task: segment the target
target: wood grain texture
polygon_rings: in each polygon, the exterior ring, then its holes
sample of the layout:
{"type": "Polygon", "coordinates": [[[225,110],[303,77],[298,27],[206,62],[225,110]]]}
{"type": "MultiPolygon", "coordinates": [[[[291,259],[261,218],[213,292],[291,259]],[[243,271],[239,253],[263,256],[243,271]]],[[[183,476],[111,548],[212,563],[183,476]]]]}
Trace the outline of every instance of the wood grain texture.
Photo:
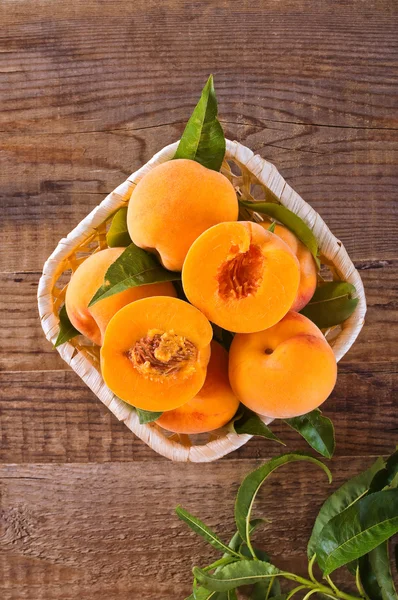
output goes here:
{"type": "MultiPolygon", "coordinates": [[[[162,147],[181,136],[183,122],[176,125],[155,127],[141,131],[128,130],[79,134],[3,135],[0,139],[0,153],[4,167],[0,173],[0,200],[4,205],[0,230],[6,251],[0,255],[0,271],[39,271],[59,239],[64,236],[113,189],[162,147]]],[[[334,234],[342,240],[353,260],[389,259],[396,257],[396,240],[398,236],[398,213],[395,200],[398,181],[398,133],[394,131],[332,128],[276,123],[244,125],[224,123],[227,136],[245,144],[275,164],[285,178],[324,219],[334,234]]]]}
{"type": "Polygon", "coordinates": [[[7,85],[2,87],[4,107],[0,122],[1,130],[35,133],[39,131],[63,132],[94,131],[123,126],[143,127],[184,120],[208,74],[216,73],[217,91],[225,115],[243,115],[247,118],[344,126],[396,128],[395,106],[397,9],[390,0],[379,0],[359,10],[357,1],[345,0],[337,5],[327,2],[315,4],[310,0],[291,0],[281,3],[277,0],[245,2],[212,0],[203,7],[200,3],[176,0],[160,3],[156,0],[120,1],[109,3],[93,0],[84,3],[74,0],[54,10],[52,0],[38,0],[31,16],[31,0],[21,0],[17,6],[10,0],[1,2],[0,21],[5,24],[2,39],[2,71],[7,74],[7,85]]]}
{"type": "MultiPolygon", "coordinates": [[[[244,475],[260,463],[254,460],[231,460],[205,465],[163,463],[161,470],[156,463],[145,465],[146,476],[142,477],[142,464],[78,465],[42,465],[0,466],[0,484],[2,507],[0,519],[0,595],[3,600],[75,600],[77,596],[102,600],[128,600],[139,597],[149,600],[182,599],[190,593],[192,565],[204,565],[218,557],[216,552],[178,520],[173,509],[180,503],[215,529],[227,541],[234,531],[233,514],[234,495],[244,475]]],[[[369,456],[348,461],[343,458],[334,461],[335,482],[329,487],[325,474],[316,467],[301,464],[285,467],[273,475],[258,496],[256,514],[271,518],[272,522],[256,535],[257,544],[267,548],[276,564],[305,574],[305,551],[316,511],[329,493],[347,479],[370,465],[374,459],[369,456]]],[[[345,576],[345,586],[349,585],[350,577],[345,576]]]]}
{"type": "MultiPolygon", "coordinates": [[[[172,464],[152,452],[109,413],[43,338],[36,307],[36,288],[42,265],[59,241],[120,182],[166,144],[177,139],[209,73],[214,73],[221,118],[227,136],[242,142],[275,164],[288,182],[320,213],[336,236],[341,239],[363,276],[369,307],[366,325],[356,344],[341,364],[338,384],[324,411],[336,424],[337,457],[331,462],[336,486],[371,463],[370,455],[389,452],[397,441],[397,251],[398,125],[396,102],[398,88],[397,5],[391,0],[320,2],[309,0],[272,0],[187,2],[183,0],[92,0],[54,3],[50,0],[0,1],[0,202],[2,208],[0,270],[0,600],[133,600],[176,600],[190,593],[190,567],[215,555],[172,515],[177,502],[216,527],[225,540],[232,532],[233,496],[242,477],[262,459],[280,453],[280,446],[258,439],[218,463],[206,465],[172,464]]],[[[273,477],[259,500],[259,512],[274,519],[264,538],[278,565],[304,571],[304,549],[316,511],[329,490],[324,474],[301,465],[273,477]]],[[[292,449],[306,447],[296,433],[278,423],[274,429],[292,449]]]]}
{"type": "MultiPolygon", "coordinates": [[[[2,333],[2,344],[0,348],[0,370],[22,371],[63,369],[68,368],[43,335],[37,310],[37,286],[40,273],[0,273],[0,286],[2,290],[2,296],[0,300],[0,329],[2,333]]],[[[398,348],[396,342],[398,278],[398,260],[380,260],[378,261],[360,261],[356,263],[364,282],[368,305],[368,311],[365,326],[355,344],[343,360],[343,364],[360,365],[365,362],[371,365],[382,363],[393,363],[398,361],[398,348]]]]}

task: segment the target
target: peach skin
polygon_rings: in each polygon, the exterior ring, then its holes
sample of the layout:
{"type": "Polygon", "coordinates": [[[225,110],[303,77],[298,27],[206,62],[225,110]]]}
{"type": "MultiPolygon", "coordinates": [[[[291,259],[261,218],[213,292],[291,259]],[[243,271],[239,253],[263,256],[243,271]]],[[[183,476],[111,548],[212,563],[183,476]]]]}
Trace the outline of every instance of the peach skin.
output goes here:
{"type": "Polygon", "coordinates": [[[74,272],[67,288],[65,301],[68,317],[75,328],[96,344],[101,345],[107,324],[113,316],[119,309],[132,302],[145,297],[162,295],[176,297],[175,287],[169,282],[133,287],[103,300],[90,307],[88,305],[95,293],[103,283],[106,272],[112,263],[121,255],[125,248],[108,248],[90,255],[74,272]]]}
{"type": "MultiPolygon", "coordinates": [[[[284,241],[288,245],[299,261],[300,273],[300,279],[299,286],[296,298],[290,310],[299,312],[309,301],[312,297],[315,291],[317,284],[317,267],[311,253],[305,245],[287,228],[279,223],[275,225],[274,233],[284,241]]],[[[265,221],[260,223],[261,226],[268,230],[272,221],[265,221]]]]}
{"type": "Polygon", "coordinates": [[[216,223],[236,220],[238,216],[238,203],[235,189],[231,183],[223,174],[206,168],[195,161],[184,159],[177,159],[168,161],[155,167],[143,177],[134,190],[129,203],[127,221],[130,237],[139,247],[156,252],[165,268],[174,271],[181,271],[184,260],[190,246],[201,233],[216,223]]]}
{"type": "Polygon", "coordinates": [[[326,400],[334,388],[337,375],[337,367],[334,354],[322,333],[317,326],[304,316],[290,311],[281,321],[272,327],[260,332],[249,334],[236,334],[230,348],[229,369],[229,377],[232,389],[242,403],[258,414],[274,418],[290,418],[304,414],[316,408],[326,400]]]}

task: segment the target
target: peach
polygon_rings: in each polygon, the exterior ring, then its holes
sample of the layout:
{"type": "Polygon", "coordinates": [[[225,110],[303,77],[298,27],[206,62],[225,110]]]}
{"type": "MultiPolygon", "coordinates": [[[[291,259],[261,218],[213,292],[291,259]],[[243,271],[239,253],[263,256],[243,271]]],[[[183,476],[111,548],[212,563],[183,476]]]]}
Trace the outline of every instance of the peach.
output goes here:
{"type": "Polygon", "coordinates": [[[182,271],[182,280],[185,293],[189,301],[203,312],[209,320],[232,332],[248,333],[262,330],[275,324],[288,312],[297,294],[299,282],[299,267],[297,259],[288,246],[277,236],[253,222],[229,222],[216,225],[201,234],[192,245],[188,252],[182,271]]]}
{"type": "Polygon", "coordinates": [[[101,345],[107,324],[113,316],[119,309],[132,302],[145,297],[162,295],[176,297],[175,287],[169,282],[133,287],[98,302],[89,308],[88,305],[95,293],[103,283],[106,272],[112,263],[121,255],[125,248],[108,248],[91,255],[74,272],[67,288],[65,301],[67,313],[71,322],[76,329],[96,344],[101,345]]]}
{"type": "MultiPolygon", "coordinates": [[[[290,310],[299,312],[309,301],[312,297],[315,291],[317,284],[317,266],[311,253],[307,247],[297,238],[295,234],[286,227],[280,224],[275,225],[274,233],[284,241],[291,249],[299,261],[300,271],[300,279],[299,286],[296,298],[290,310]]],[[[265,221],[260,223],[266,230],[270,227],[272,221],[265,221]]]]}
{"type": "Polygon", "coordinates": [[[128,230],[131,238],[136,245],[147,250],[155,251],[166,268],[173,271],[181,271],[184,260],[190,246],[201,233],[213,225],[225,221],[236,220],[238,216],[238,203],[235,189],[229,180],[220,173],[206,168],[194,161],[185,159],[176,159],[160,164],[147,173],[138,184],[132,194],[129,204],[127,218],[128,230]]]}
{"type": "Polygon", "coordinates": [[[210,357],[210,344],[213,332],[210,324],[203,314],[187,302],[172,297],[160,296],[138,300],[125,306],[114,315],[107,326],[101,351],[101,368],[103,377],[107,385],[119,398],[140,409],[151,411],[165,411],[174,409],[189,401],[199,392],[205,381],[207,367],[210,357]]]}
{"type": "Polygon", "coordinates": [[[193,434],[212,431],[221,427],[230,421],[237,411],[239,403],[231,388],[228,377],[228,353],[221,345],[212,340],[211,347],[211,355],[207,370],[206,380],[203,386],[194,398],[178,408],[164,413],[156,422],[167,430],[178,433],[193,434]]]}
{"type": "Polygon", "coordinates": [[[322,333],[307,317],[290,311],[280,322],[270,328],[260,332],[249,334],[239,334],[235,336],[230,349],[229,368],[229,379],[233,390],[242,403],[255,412],[273,418],[290,418],[304,414],[316,408],[324,402],[332,391],[336,381],[337,367],[334,354],[322,333]]]}

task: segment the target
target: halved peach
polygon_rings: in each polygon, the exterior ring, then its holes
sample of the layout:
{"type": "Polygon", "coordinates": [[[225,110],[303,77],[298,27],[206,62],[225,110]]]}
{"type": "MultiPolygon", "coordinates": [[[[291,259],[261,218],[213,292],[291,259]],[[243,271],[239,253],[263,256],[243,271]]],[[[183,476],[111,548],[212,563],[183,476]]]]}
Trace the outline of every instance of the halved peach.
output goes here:
{"type": "Polygon", "coordinates": [[[118,397],[138,408],[150,411],[165,411],[173,409],[192,399],[200,390],[205,381],[207,365],[210,357],[210,344],[212,337],[212,328],[205,316],[193,306],[179,299],[163,296],[138,300],[126,306],[116,313],[107,326],[101,351],[101,365],[103,378],[108,386],[118,397]]]}
{"type": "Polygon", "coordinates": [[[185,293],[189,301],[203,312],[209,320],[230,331],[246,333],[260,331],[273,325],[283,317],[291,307],[295,299],[299,283],[299,267],[297,259],[287,245],[280,238],[254,222],[225,222],[212,227],[200,235],[189,250],[183,266],[182,279],[185,293]]]}

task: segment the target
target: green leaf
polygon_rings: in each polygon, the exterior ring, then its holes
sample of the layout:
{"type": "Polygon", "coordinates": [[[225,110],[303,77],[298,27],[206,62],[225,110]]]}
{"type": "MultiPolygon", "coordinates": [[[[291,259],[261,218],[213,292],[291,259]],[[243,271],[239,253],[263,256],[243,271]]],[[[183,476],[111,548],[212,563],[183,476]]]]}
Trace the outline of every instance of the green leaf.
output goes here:
{"type": "Polygon", "coordinates": [[[250,596],[250,600],[264,600],[272,598],[275,600],[286,600],[286,595],[281,596],[281,589],[278,577],[276,576],[274,580],[270,579],[270,580],[258,582],[254,585],[250,596]],[[271,589],[269,590],[270,585],[271,589]]]}
{"type": "Polygon", "coordinates": [[[59,331],[54,347],[56,348],[61,345],[68,341],[74,337],[80,335],[80,332],[73,326],[68,317],[66,309],[66,305],[63,305],[59,312],[59,331]]]}
{"type": "Polygon", "coordinates": [[[132,242],[114,263],[110,265],[105,275],[104,283],[97,291],[89,303],[89,307],[102,300],[132,287],[170,281],[180,280],[180,274],[175,272],[168,271],[162,267],[154,256],[138,247],[132,242]]]}
{"type": "Polygon", "coordinates": [[[192,114],[186,126],[174,157],[176,159],[189,159],[194,160],[206,167],[216,171],[220,170],[224,158],[226,145],[222,127],[217,118],[217,114],[218,110],[212,75],[211,74],[202,92],[201,97],[192,114]]]}
{"type": "Polygon", "coordinates": [[[376,473],[370,485],[369,489],[369,493],[372,493],[376,491],[380,491],[385,488],[398,486],[398,450],[387,459],[385,467],[376,473]]]}
{"type": "Polygon", "coordinates": [[[247,408],[242,406],[233,420],[229,424],[228,426],[230,430],[238,434],[244,434],[257,435],[279,443],[285,445],[271,430],[261,419],[257,414],[247,408]]]}
{"type": "Polygon", "coordinates": [[[213,592],[202,587],[196,587],[193,593],[188,597],[184,600],[217,600],[217,592],[213,592]]]}
{"type": "MultiPolygon", "coordinates": [[[[241,536],[237,530],[233,536],[230,541],[228,545],[229,548],[236,552],[238,552],[241,545],[243,541],[241,536]]],[[[268,522],[264,519],[258,518],[250,520],[249,531],[250,536],[260,525],[266,524],[264,523],[268,522]]]]}
{"type": "Polygon", "coordinates": [[[227,593],[227,600],[238,600],[238,598],[235,590],[229,590],[227,593]]]}
{"type": "Polygon", "coordinates": [[[358,298],[353,297],[356,291],[354,285],[344,282],[334,281],[321,284],[315,291],[314,295],[309,302],[300,312],[316,324],[320,329],[331,327],[340,324],[350,317],[359,302],[358,298]]]}
{"type": "Polygon", "coordinates": [[[157,420],[163,413],[164,412],[158,412],[148,411],[136,408],[136,412],[139,418],[140,425],[141,424],[145,424],[153,422],[157,420]]]}
{"type": "Polygon", "coordinates": [[[308,454],[296,452],[297,453],[284,454],[270,460],[248,475],[242,483],[238,491],[235,506],[235,518],[238,530],[243,540],[250,546],[250,534],[249,530],[251,514],[255,498],[261,486],[267,478],[274,470],[283,465],[291,462],[300,461],[306,461],[314,463],[323,469],[327,473],[330,482],[332,478],[330,471],[322,462],[308,454]]]}
{"type": "Polygon", "coordinates": [[[308,558],[312,558],[315,552],[319,536],[323,528],[332,518],[341,513],[348,507],[357,501],[367,493],[375,474],[384,467],[385,462],[382,458],[378,458],[374,464],[370,468],[351,479],[346,482],[331,495],[325,502],[321,508],[315,522],[307,549],[308,558]]]}
{"type": "Polygon", "coordinates": [[[359,559],[360,579],[363,586],[368,596],[374,600],[397,600],[397,593],[395,588],[390,566],[390,562],[388,550],[388,543],[387,541],[377,547],[368,554],[359,559]]]}
{"type": "Polygon", "coordinates": [[[201,584],[207,589],[217,591],[226,591],[237,588],[241,586],[254,584],[260,581],[266,581],[272,578],[276,575],[280,575],[283,573],[272,564],[254,560],[241,560],[221,568],[216,573],[212,574],[207,573],[196,567],[193,570],[194,575],[201,584]]]}
{"type": "Polygon", "coordinates": [[[178,506],[175,510],[178,517],[186,523],[192,530],[200,535],[216,549],[226,554],[239,557],[239,554],[228,546],[207,526],[200,520],[192,515],[180,506],[178,506]]]}
{"type": "MultiPolygon", "coordinates": [[[[270,558],[268,554],[264,551],[258,548],[254,547],[253,548],[253,549],[257,559],[266,562],[270,562],[270,558]]],[[[253,559],[253,557],[246,543],[247,542],[242,542],[239,549],[239,553],[243,556],[249,559],[253,559]]]]}
{"type": "Polygon", "coordinates": [[[316,548],[317,561],[324,574],[328,575],[336,569],[366,554],[398,532],[398,489],[392,489],[373,493],[357,501],[341,513],[332,518],[321,531],[316,548]]]}
{"type": "Polygon", "coordinates": [[[107,245],[110,247],[126,247],[130,245],[132,241],[128,232],[127,223],[127,215],[128,207],[121,207],[115,214],[112,220],[110,227],[106,236],[107,245]]]}
{"type": "Polygon", "coordinates": [[[268,228],[268,232],[269,231],[272,233],[274,233],[276,225],[276,223],[274,220],[268,228]]]}
{"type": "Polygon", "coordinates": [[[287,424],[301,435],[308,443],[312,448],[327,458],[332,458],[335,448],[335,444],[334,429],[332,421],[328,418],[323,416],[319,409],[315,409],[309,413],[301,416],[284,420],[287,424]]]}
{"type": "Polygon", "coordinates": [[[249,209],[258,213],[265,214],[275,219],[284,225],[297,236],[302,243],[307,247],[313,256],[318,268],[320,267],[320,262],[318,258],[318,243],[313,233],[303,220],[294,213],[282,205],[271,202],[260,202],[240,201],[240,204],[249,209]]]}

